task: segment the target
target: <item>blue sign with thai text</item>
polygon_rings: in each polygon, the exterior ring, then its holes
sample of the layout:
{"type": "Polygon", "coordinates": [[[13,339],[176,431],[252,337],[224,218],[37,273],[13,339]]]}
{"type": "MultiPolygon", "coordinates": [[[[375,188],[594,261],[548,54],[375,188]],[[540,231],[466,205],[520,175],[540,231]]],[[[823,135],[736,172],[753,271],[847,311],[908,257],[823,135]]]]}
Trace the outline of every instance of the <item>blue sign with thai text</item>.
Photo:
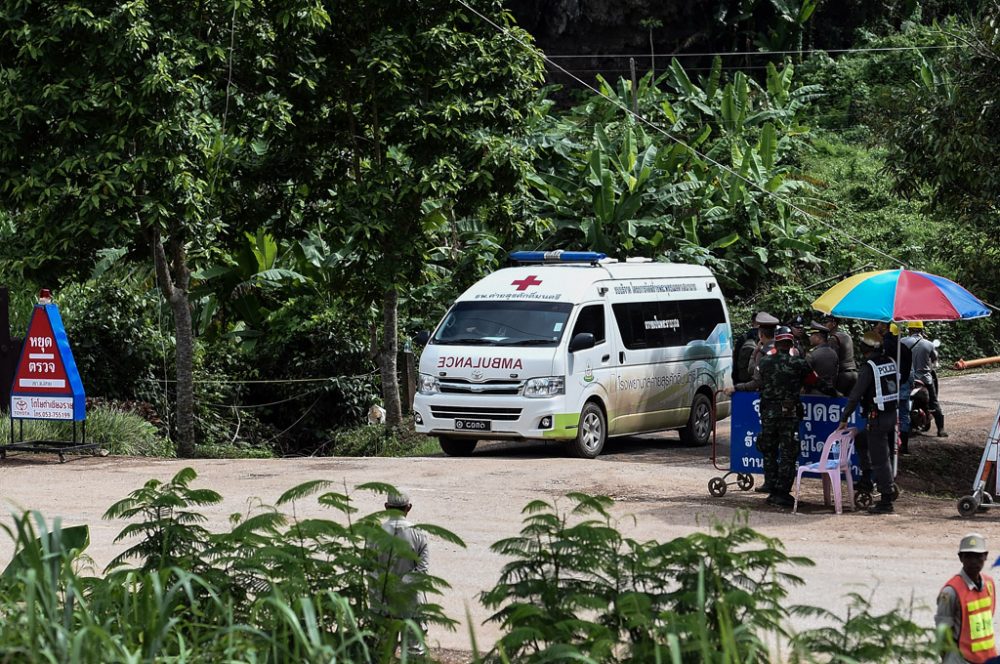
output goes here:
{"type": "MultiPolygon", "coordinates": [[[[763,459],[755,443],[761,428],[759,411],[760,395],[756,392],[735,392],[732,396],[730,452],[730,471],[746,473],[763,473],[763,459]]],[[[849,399],[807,395],[800,397],[804,408],[804,415],[800,423],[799,434],[801,449],[799,465],[819,461],[824,442],[836,429],[849,399]]],[[[848,426],[864,430],[864,420],[858,407],[848,420],[848,426]]],[[[852,468],[855,478],[861,477],[856,452],[852,457],[852,468]]]]}

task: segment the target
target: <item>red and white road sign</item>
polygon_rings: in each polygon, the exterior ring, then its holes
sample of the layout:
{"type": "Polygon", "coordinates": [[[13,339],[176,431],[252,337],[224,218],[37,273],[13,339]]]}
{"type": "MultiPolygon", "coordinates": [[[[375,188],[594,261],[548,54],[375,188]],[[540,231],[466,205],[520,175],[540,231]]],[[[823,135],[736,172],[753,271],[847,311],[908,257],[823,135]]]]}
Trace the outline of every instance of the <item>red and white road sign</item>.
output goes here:
{"type": "Polygon", "coordinates": [[[21,358],[15,375],[13,392],[29,392],[34,394],[61,395],[73,396],[73,392],[61,354],[58,350],[54,332],[48,316],[44,315],[33,315],[21,358]]]}

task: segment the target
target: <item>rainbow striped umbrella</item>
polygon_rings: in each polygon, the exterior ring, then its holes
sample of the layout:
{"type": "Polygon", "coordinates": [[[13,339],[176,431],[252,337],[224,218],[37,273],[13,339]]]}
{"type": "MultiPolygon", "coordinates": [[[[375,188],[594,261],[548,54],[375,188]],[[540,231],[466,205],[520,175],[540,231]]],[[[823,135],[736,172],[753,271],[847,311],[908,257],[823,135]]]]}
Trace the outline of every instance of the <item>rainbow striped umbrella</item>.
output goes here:
{"type": "Polygon", "coordinates": [[[943,277],[916,271],[897,269],[860,273],[845,279],[828,290],[812,304],[815,309],[838,317],[886,322],[901,321],[948,321],[986,317],[991,314],[986,305],[956,283],[943,277]]]}

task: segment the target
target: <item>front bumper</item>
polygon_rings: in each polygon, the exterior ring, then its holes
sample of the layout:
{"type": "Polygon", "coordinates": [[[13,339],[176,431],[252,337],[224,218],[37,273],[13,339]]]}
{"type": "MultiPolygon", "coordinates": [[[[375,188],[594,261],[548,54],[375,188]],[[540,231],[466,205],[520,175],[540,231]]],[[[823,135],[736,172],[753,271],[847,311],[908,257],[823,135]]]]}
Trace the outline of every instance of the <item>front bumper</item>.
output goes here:
{"type": "Polygon", "coordinates": [[[443,435],[483,440],[540,439],[570,439],[576,436],[579,416],[569,418],[564,412],[564,400],[562,396],[535,399],[505,396],[442,394],[427,395],[417,394],[414,403],[416,432],[432,435],[443,435]],[[469,431],[456,428],[457,419],[489,421],[490,431],[469,431]],[[547,417],[550,423],[547,427],[541,426],[547,417]]]}

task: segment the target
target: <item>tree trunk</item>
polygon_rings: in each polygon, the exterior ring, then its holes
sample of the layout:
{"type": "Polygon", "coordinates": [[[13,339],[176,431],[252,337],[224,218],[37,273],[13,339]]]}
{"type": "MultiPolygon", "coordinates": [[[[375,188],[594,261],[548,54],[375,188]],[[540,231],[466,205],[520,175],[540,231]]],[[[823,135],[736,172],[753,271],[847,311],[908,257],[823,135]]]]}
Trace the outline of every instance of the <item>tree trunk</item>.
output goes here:
{"type": "Polygon", "coordinates": [[[398,291],[393,287],[385,290],[383,302],[383,342],[379,355],[379,359],[384,405],[386,413],[386,425],[393,427],[402,426],[402,413],[397,368],[398,346],[398,291]]]}
{"type": "Polygon", "coordinates": [[[184,458],[193,457],[195,450],[193,374],[193,340],[192,319],[188,293],[190,274],[182,242],[174,241],[172,258],[169,264],[159,231],[153,230],[151,234],[155,267],[160,289],[171,308],[175,323],[176,350],[175,355],[176,389],[176,412],[174,436],[178,456],[184,458]]]}

